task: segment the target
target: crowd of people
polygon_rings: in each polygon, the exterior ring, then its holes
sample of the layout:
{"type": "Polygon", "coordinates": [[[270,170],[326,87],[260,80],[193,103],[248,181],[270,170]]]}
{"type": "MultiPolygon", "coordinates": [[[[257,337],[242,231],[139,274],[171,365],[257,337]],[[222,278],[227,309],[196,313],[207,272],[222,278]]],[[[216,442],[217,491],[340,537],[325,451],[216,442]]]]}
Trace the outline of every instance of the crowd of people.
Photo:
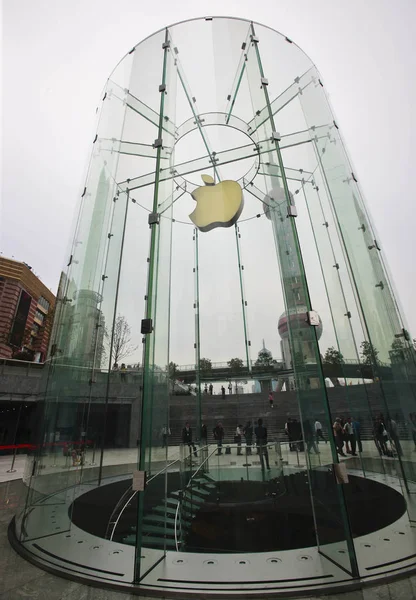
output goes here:
{"type": "MultiPolygon", "coordinates": [[[[338,455],[344,457],[348,455],[356,456],[363,451],[361,424],[359,420],[350,417],[336,417],[332,426],[332,432],[325,432],[321,422],[317,420],[304,419],[301,423],[297,418],[289,417],[285,423],[284,430],[288,440],[289,450],[303,452],[305,448],[309,452],[319,453],[319,442],[328,444],[328,436],[332,433],[338,455]]],[[[251,455],[254,447],[268,467],[269,462],[267,448],[267,430],[261,418],[254,424],[248,420],[245,425],[238,423],[234,431],[233,439],[238,455],[243,455],[243,444],[245,444],[245,455],[251,455]]],[[[389,416],[385,418],[381,412],[373,421],[372,430],[372,437],[379,455],[388,457],[403,456],[403,451],[400,441],[397,422],[389,416]]],[[[197,457],[197,440],[203,448],[208,445],[208,429],[206,424],[202,423],[199,435],[194,436],[190,423],[186,422],[181,434],[181,442],[189,447],[191,452],[197,457]]],[[[225,432],[222,422],[218,421],[212,430],[212,436],[217,446],[217,455],[222,455],[225,436],[225,432]]],[[[408,417],[416,451],[416,413],[411,413],[408,417]]],[[[168,445],[168,438],[171,434],[170,428],[164,425],[161,432],[162,444],[163,449],[168,445]]],[[[231,448],[227,447],[227,453],[231,452],[231,448]]],[[[230,431],[227,439],[231,438],[230,431]]]]}
{"type": "MultiPolygon", "coordinates": [[[[259,418],[255,427],[249,420],[244,427],[240,424],[237,425],[234,435],[234,442],[237,447],[237,455],[243,455],[242,449],[243,437],[245,442],[245,451],[246,455],[251,455],[253,447],[253,439],[255,439],[255,448],[260,457],[260,461],[263,468],[265,464],[267,469],[270,469],[267,445],[268,444],[267,429],[263,424],[263,420],[259,418]]],[[[194,439],[192,429],[189,422],[186,422],[182,432],[181,438],[182,444],[189,447],[189,452],[193,454],[196,458],[198,451],[194,439]]],[[[212,431],[213,437],[217,445],[217,455],[220,456],[223,452],[223,443],[225,436],[225,431],[221,421],[218,421],[212,431]]],[[[206,446],[208,441],[208,429],[204,422],[201,427],[200,438],[202,447],[206,446]]]]}

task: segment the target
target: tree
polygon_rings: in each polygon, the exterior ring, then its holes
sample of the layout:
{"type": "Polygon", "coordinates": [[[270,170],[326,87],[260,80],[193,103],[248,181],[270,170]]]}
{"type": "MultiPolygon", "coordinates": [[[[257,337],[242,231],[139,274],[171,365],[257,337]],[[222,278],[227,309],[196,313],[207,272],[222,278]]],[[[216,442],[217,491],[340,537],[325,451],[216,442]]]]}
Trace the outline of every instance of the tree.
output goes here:
{"type": "Polygon", "coordinates": [[[116,318],[114,325],[113,338],[113,343],[111,355],[112,355],[112,363],[118,363],[128,356],[130,356],[139,346],[132,344],[131,329],[125,317],[125,316],[119,314],[116,318]]]}
{"type": "Polygon", "coordinates": [[[172,392],[174,389],[176,379],[177,381],[179,371],[178,369],[178,365],[174,362],[170,362],[168,366],[168,376],[171,383],[172,392]]]}
{"type": "Polygon", "coordinates": [[[273,358],[271,352],[265,348],[264,348],[259,351],[257,361],[256,359],[255,366],[266,367],[271,367],[277,365],[277,361],[273,358]]]}
{"type": "Polygon", "coordinates": [[[331,381],[334,386],[339,386],[340,384],[338,377],[334,375],[341,375],[341,373],[337,373],[336,370],[331,369],[327,367],[325,370],[325,366],[334,365],[339,365],[343,364],[344,360],[343,355],[337,350],[333,347],[329,347],[326,352],[323,358],[324,371],[331,381]]]}
{"type": "Polygon", "coordinates": [[[389,353],[391,359],[396,361],[404,359],[405,355],[404,353],[405,347],[401,339],[395,339],[392,344],[389,353]]]}
{"type": "Polygon", "coordinates": [[[242,359],[238,358],[231,358],[227,363],[232,373],[236,375],[237,374],[243,369],[244,365],[244,363],[242,359]]]}
{"type": "Polygon", "coordinates": [[[179,370],[178,371],[178,366],[176,363],[172,362],[170,362],[168,366],[169,379],[174,380],[176,381],[179,370]]]}
{"type": "Polygon", "coordinates": [[[368,341],[363,341],[361,344],[361,362],[366,365],[379,364],[378,354],[379,354],[378,350],[368,341]]]}
{"type": "Polygon", "coordinates": [[[199,365],[199,369],[202,375],[207,375],[211,372],[212,368],[212,363],[210,359],[204,358],[200,358],[199,365]]]}
{"type": "Polygon", "coordinates": [[[337,350],[333,347],[329,347],[326,351],[326,352],[323,358],[323,363],[326,364],[338,365],[343,363],[344,361],[343,355],[337,350]]]}

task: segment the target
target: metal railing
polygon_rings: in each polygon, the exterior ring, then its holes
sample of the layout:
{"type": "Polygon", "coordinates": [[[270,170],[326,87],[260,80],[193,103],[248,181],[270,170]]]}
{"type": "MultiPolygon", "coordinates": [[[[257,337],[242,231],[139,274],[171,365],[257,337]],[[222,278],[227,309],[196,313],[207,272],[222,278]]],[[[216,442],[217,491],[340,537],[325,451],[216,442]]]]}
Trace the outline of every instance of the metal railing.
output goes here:
{"type": "MultiPolygon", "coordinates": [[[[175,525],[174,523],[175,542],[176,550],[179,551],[179,544],[181,543],[178,539],[178,527],[179,513],[181,509],[181,505],[183,501],[184,495],[189,487],[191,487],[196,476],[212,456],[212,455],[219,450],[216,444],[215,447],[212,451],[201,463],[195,472],[190,479],[185,488],[182,494],[179,499],[175,514],[175,525]]],[[[180,521],[180,528],[182,534],[182,518],[180,521]]],[[[199,450],[202,450],[210,446],[205,446],[199,450]]]]}
{"type": "MultiPolygon", "coordinates": [[[[118,524],[125,510],[129,504],[137,494],[138,490],[133,490],[131,485],[124,493],[117,504],[112,513],[109,520],[105,537],[111,541],[113,540],[113,537],[118,524]],[[114,518],[123,502],[126,497],[128,497],[127,501],[125,502],[114,521],[114,518]],[[110,534],[111,525],[113,527],[110,534]]],[[[150,484],[150,482],[160,475],[176,463],[181,462],[181,458],[177,458],[164,467],[154,475],[146,482],[146,486],[150,484]]]]}

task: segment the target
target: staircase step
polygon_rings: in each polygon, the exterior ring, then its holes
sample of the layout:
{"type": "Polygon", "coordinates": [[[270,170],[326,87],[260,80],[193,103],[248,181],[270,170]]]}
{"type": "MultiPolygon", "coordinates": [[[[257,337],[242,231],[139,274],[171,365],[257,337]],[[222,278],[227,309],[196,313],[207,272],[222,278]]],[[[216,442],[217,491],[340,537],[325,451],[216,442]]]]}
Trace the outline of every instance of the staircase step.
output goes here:
{"type": "Polygon", "coordinates": [[[177,506],[173,507],[168,505],[165,508],[164,504],[163,506],[157,506],[153,508],[152,509],[152,514],[162,514],[162,515],[166,514],[167,516],[171,515],[175,516],[176,512],[177,506]]]}
{"type": "MultiPolygon", "coordinates": [[[[154,514],[153,513],[144,517],[142,526],[144,530],[148,523],[151,525],[157,523],[162,524],[166,524],[166,528],[174,528],[175,524],[175,519],[170,516],[165,517],[163,514],[154,514]]],[[[194,515],[189,513],[189,511],[185,511],[189,514],[185,515],[182,512],[182,522],[191,521],[194,515]]]]}
{"type": "Polygon", "coordinates": [[[210,495],[211,491],[210,489],[206,489],[205,485],[203,484],[199,485],[195,485],[191,487],[193,494],[194,494],[202,496],[202,497],[210,495]]]}
{"type": "Polygon", "coordinates": [[[166,504],[172,506],[177,506],[179,502],[179,498],[174,498],[168,497],[166,501],[166,504]]]}
{"type": "Polygon", "coordinates": [[[153,547],[162,548],[166,545],[167,549],[176,549],[176,544],[174,539],[170,538],[165,539],[161,537],[146,536],[142,538],[142,542],[143,546],[147,547],[148,546],[153,547]]]}
{"type": "Polygon", "coordinates": [[[151,525],[147,525],[143,527],[143,535],[147,535],[149,533],[155,534],[161,536],[162,536],[166,535],[167,539],[173,539],[174,537],[174,529],[170,529],[168,528],[166,529],[162,526],[151,525]]]}
{"type": "Polygon", "coordinates": [[[144,530],[147,523],[151,524],[158,523],[166,523],[167,527],[174,527],[175,525],[175,518],[165,517],[162,515],[153,514],[149,514],[144,517],[142,525],[144,530]]]}
{"type": "MultiPolygon", "coordinates": [[[[142,536],[142,543],[146,548],[147,546],[152,547],[163,548],[166,542],[166,547],[170,549],[176,549],[176,544],[174,538],[168,538],[149,536],[142,536]]],[[[122,543],[134,546],[136,543],[136,535],[129,535],[123,538],[122,543]]]]}

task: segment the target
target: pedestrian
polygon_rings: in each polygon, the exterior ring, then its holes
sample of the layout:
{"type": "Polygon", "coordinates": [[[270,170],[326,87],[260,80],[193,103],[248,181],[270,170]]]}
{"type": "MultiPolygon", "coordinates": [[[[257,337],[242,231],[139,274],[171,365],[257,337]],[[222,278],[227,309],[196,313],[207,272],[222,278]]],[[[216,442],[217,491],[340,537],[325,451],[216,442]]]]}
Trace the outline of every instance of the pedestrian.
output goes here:
{"type": "Polygon", "coordinates": [[[343,431],[343,438],[345,443],[346,449],[346,453],[348,454],[352,454],[351,440],[352,428],[351,424],[349,423],[347,418],[347,420],[343,423],[342,433],[343,431]]]}
{"type": "Polygon", "coordinates": [[[273,394],[272,391],[270,391],[268,397],[270,408],[273,408],[274,406],[273,398],[273,394]]]}
{"type": "Polygon", "coordinates": [[[304,447],[302,430],[300,422],[295,418],[294,418],[291,423],[291,430],[293,438],[294,444],[294,448],[296,451],[296,446],[300,452],[304,452],[304,447]]]}
{"type": "Polygon", "coordinates": [[[400,443],[397,422],[389,417],[388,415],[386,423],[387,431],[394,445],[396,451],[399,456],[403,456],[403,451],[400,443]]]}
{"type": "Polygon", "coordinates": [[[333,430],[337,452],[340,455],[344,457],[346,456],[343,450],[344,441],[343,436],[343,429],[342,425],[341,418],[336,418],[334,423],[333,426],[333,430]]]}
{"type": "MultiPolygon", "coordinates": [[[[232,394],[232,385],[230,381],[228,387],[229,394],[232,394]]],[[[416,441],[415,444],[416,446],[416,441]]]]}
{"type": "Polygon", "coordinates": [[[204,390],[204,394],[208,394],[208,390],[207,383],[205,383],[204,390]]]}
{"type": "Polygon", "coordinates": [[[226,391],[224,386],[222,384],[221,388],[222,398],[225,399],[225,393],[226,391]]]}
{"type": "Polygon", "coordinates": [[[373,434],[376,447],[381,457],[388,454],[387,448],[388,434],[384,425],[382,415],[381,415],[375,419],[373,430],[373,434]]]}
{"type": "Polygon", "coordinates": [[[290,452],[295,450],[294,445],[292,442],[293,441],[292,432],[292,420],[289,416],[288,419],[286,423],[285,424],[285,432],[288,437],[289,444],[289,448],[290,452]]]}
{"type": "Polygon", "coordinates": [[[255,429],[256,440],[256,444],[260,458],[261,468],[263,472],[265,468],[264,465],[264,460],[266,463],[267,469],[270,470],[269,459],[267,445],[267,428],[263,426],[263,422],[261,418],[257,421],[258,425],[255,429]]]}
{"type": "Polygon", "coordinates": [[[246,453],[247,455],[251,455],[252,451],[251,449],[253,436],[253,427],[251,423],[251,421],[247,421],[247,422],[243,430],[244,438],[245,436],[246,448],[246,453]]]}
{"type": "Polygon", "coordinates": [[[306,442],[307,451],[309,454],[313,448],[315,454],[319,454],[319,450],[316,443],[316,434],[313,429],[310,420],[306,419],[303,423],[303,430],[305,442],[306,442]]]}
{"type": "Polygon", "coordinates": [[[182,442],[184,445],[188,445],[189,451],[190,454],[191,452],[191,448],[193,449],[194,457],[197,457],[197,452],[196,447],[193,441],[192,432],[189,422],[186,422],[184,427],[182,431],[182,442]]]}
{"type": "MultiPolygon", "coordinates": [[[[213,432],[214,438],[217,442],[217,455],[221,455],[222,453],[222,447],[224,435],[224,430],[221,422],[218,422],[216,426],[214,427],[213,432]]],[[[225,392],[225,387],[224,390],[225,392]]]]}
{"type": "Polygon", "coordinates": [[[241,450],[242,438],[242,433],[243,433],[241,424],[237,425],[237,426],[235,434],[234,441],[237,445],[237,455],[241,455],[242,454],[241,450]]]}
{"type": "Polygon", "coordinates": [[[168,443],[167,444],[167,439],[171,434],[171,430],[165,424],[162,428],[162,448],[163,448],[167,447],[168,443]]]}
{"type": "MultiPolygon", "coordinates": [[[[346,422],[344,426],[344,434],[350,446],[350,452],[352,456],[357,456],[356,451],[356,440],[352,423],[352,421],[351,417],[348,417],[346,422]]],[[[348,448],[347,451],[348,453],[348,448]]]]}
{"type": "Polygon", "coordinates": [[[202,424],[201,429],[201,441],[203,446],[206,446],[207,444],[207,428],[206,424],[202,424]]]}
{"type": "Polygon", "coordinates": [[[353,433],[357,444],[359,453],[362,453],[363,450],[361,436],[361,426],[359,421],[358,421],[353,417],[351,421],[352,425],[353,433]]]}
{"type": "Polygon", "coordinates": [[[212,383],[210,383],[209,388],[209,394],[212,395],[213,395],[213,387],[212,383]]]}
{"type": "Polygon", "coordinates": [[[319,445],[319,439],[321,439],[327,443],[327,441],[324,436],[323,434],[322,425],[319,420],[316,420],[314,425],[315,429],[315,433],[316,439],[317,444],[319,445]]]}
{"type": "Polygon", "coordinates": [[[126,367],[125,363],[122,363],[120,369],[120,377],[121,381],[125,381],[126,379],[126,367]]]}

